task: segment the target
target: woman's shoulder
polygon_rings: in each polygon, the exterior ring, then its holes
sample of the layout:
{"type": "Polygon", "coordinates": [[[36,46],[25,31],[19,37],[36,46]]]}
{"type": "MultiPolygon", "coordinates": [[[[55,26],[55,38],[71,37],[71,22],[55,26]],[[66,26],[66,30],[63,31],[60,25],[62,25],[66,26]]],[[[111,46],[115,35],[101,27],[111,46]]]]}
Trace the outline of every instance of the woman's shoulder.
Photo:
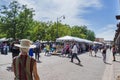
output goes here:
{"type": "Polygon", "coordinates": [[[33,58],[29,56],[28,57],[31,61],[35,62],[37,61],[33,58]]]}

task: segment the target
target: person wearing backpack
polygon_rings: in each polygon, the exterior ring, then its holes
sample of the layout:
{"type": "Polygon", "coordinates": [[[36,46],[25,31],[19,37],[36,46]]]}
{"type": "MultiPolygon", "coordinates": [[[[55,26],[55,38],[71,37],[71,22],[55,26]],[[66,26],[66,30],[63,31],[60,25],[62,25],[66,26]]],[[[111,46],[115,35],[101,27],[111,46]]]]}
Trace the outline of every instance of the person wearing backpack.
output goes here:
{"type": "Polygon", "coordinates": [[[39,41],[40,40],[38,40],[33,44],[37,46],[34,48],[35,58],[37,61],[41,61],[39,60],[41,51],[41,45],[39,41]]]}

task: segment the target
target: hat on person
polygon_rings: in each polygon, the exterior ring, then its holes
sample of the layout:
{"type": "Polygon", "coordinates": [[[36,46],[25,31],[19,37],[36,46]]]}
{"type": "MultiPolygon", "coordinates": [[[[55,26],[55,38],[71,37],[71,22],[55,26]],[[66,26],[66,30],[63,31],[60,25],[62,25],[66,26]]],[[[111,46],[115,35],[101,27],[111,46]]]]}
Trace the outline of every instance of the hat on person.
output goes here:
{"type": "Polygon", "coordinates": [[[37,45],[32,45],[32,41],[31,41],[27,39],[22,39],[20,42],[20,44],[13,44],[17,47],[24,48],[35,48],[36,46],[37,45]]]}

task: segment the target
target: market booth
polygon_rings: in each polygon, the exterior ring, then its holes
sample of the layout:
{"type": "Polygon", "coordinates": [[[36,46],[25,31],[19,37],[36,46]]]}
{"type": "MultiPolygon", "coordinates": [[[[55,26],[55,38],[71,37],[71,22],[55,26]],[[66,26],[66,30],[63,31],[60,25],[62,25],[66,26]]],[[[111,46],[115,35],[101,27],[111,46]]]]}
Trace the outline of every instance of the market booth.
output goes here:
{"type": "Polygon", "coordinates": [[[62,43],[62,45],[60,44],[61,45],[57,45],[56,51],[52,54],[56,54],[61,53],[62,50],[67,43],[72,44],[73,42],[77,42],[81,47],[81,50],[84,50],[82,51],[86,50],[86,43],[88,45],[92,45],[94,43],[92,41],[80,38],[71,36],[66,36],[62,37],[58,38],[57,37],[56,42],[62,43]]]}

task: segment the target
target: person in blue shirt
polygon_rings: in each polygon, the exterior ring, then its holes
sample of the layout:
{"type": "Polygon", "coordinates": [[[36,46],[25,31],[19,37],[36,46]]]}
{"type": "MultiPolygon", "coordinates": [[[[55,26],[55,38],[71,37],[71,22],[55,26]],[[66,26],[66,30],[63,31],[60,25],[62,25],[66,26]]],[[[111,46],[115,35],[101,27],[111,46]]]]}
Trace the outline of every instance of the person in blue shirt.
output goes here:
{"type": "Polygon", "coordinates": [[[32,54],[34,53],[33,48],[30,48],[29,51],[29,56],[31,57],[35,56],[32,54]]]}

